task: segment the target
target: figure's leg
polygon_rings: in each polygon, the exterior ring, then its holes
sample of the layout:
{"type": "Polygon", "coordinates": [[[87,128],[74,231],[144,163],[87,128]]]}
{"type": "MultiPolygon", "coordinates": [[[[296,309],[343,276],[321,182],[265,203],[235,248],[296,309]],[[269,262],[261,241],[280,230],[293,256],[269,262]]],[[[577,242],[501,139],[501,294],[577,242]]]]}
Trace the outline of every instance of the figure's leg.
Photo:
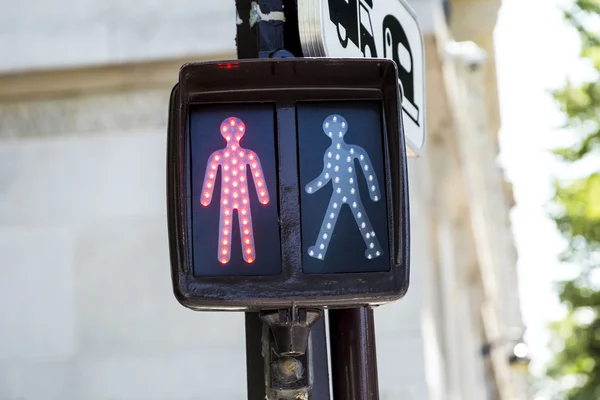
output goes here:
{"type": "Polygon", "coordinates": [[[238,210],[238,216],[242,248],[243,257],[247,264],[253,263],[256,258],[256,252],[254,240],[250,205],[248,199],[244,196],[247,204],[241,204],[238,210]]]}
{"type": "Polygon", "coordinates": [[[351,196],[348,202],[360,231],[362,237],[367,247],[365,254],[365,258],[372,259],[382,255],[382,250],[375,232],[366,212],[359,196],[351,196]]]}
{"type": "Polygon", "coordinates": [[[326,254],[339,214],[340,209],[343,203],[334,192],[331,199],[323,220],[320,231],[314,246],[309,247],[308,252],[310,256],[321,260],[325,259],[326,254]]]}
{"type": "Polygon", "coordinates": [[[231,243],[233,212],[229,200],[229,196],[222,192],[221,200],[220,215],[219,233],[218,260],[223,264],[229,263],[231,256],[231,243]]]}

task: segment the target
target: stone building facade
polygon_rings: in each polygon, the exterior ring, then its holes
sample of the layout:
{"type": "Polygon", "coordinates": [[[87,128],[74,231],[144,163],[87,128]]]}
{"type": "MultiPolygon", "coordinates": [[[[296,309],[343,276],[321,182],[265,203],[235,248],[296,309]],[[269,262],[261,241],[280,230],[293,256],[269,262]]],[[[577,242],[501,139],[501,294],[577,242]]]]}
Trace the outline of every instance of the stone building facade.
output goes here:
{"type": "MultiPolygon", "coordinates": [[[[39,0],[0,1],[0,286],[0,400],[136,400],[242,399],[245,395],[245,361],[243,315],[234,313],[194,313],[179,306],[171,293],[165,217],[165,142],[168,96],[182,62],[235,58],[235,1],[161,0],[66,0],[59,3],[39,0]]],[[[521,328],[515,264],[516,258],[508,217],[513,197],[496,164],[499,118],[492,35],[500,0],[451,0],[449,24],[441,0],[412,0],[425,34],[427,68],[428,146],[425,156],[409,161],[411,191],[412,259],[411,287],[404,301],[376,309],[381,400],[494,400],[524,399],[521,380],[509,369],[507,348],[496,348],[485,358],[480,348],[505,336],[510,328],[521,328]],[[487,62],[475,63],[463,54],[447,51],[454,41],[472,41],[487,53],[487,62]]]]}

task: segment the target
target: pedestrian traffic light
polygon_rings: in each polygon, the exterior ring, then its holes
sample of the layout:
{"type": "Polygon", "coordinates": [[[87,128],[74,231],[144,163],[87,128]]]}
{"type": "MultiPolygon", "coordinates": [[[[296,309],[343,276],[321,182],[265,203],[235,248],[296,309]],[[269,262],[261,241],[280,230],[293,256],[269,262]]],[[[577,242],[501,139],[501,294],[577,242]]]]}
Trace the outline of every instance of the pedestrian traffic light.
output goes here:
{"type": "Polygon", "coordinates": [[[255,310],[291,307],[346,307],[381,304],[400,298],[408,288],[409,225],[407,173],[397,69],[393,61],[373,59],[263,59],[229,62],[192,63],[184,65],[171,96],[168,133],[167,170],[168,214],[172,276],[175,295],[183,305],[196,310],[255,310]]]}

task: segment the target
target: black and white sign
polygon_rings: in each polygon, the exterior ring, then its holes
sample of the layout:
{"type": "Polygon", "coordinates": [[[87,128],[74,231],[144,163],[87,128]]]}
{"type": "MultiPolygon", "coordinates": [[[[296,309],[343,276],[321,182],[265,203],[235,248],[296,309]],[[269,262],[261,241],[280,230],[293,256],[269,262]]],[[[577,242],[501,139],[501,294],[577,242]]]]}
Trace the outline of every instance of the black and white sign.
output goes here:
{"type": "Polygon", "coordinates": [[[299,0],[298,5],[300,34],[304,55],[308,57],[368,57],[393,59],[398,67],[399,77],[402,84],[404,96],[402,105],[407,145],[414,155],[421,155],[424,151],[426,134],[425,123],[425,82],[423,37],[414,13],[407,4],[400,0],[299,0]]]}

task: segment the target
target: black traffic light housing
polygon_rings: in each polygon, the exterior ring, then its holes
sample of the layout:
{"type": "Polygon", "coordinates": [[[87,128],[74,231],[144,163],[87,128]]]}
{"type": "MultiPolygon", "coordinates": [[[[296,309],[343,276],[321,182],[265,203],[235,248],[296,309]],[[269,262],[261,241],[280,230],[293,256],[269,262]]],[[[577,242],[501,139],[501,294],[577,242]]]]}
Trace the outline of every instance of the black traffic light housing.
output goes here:
{"type": "Polygon", "coordinates": [[[167,191],[170,255],[174,293],[181,304],[195,310],[253,311],[294,307],[337,308],[382,304],[399,299],[407,292],[409,281],[409,212],[406,156],[397,69],[394,61],[377,59],[267,59],[185,64],[180,70],[179,81],[171,93],[167,153],[167,191]],[[353,184],[340,184],[337,175],[329,176],[327,167],[337,172],[342,168],[339,176],[353,184]],[[324,196],[331,192],[329,205],[314,202],[315,196],[324,196]],[[363,240],[367,249],[360,247],[360,257],[347,257],[363,240]],[[341,224],[352,222],[352,229],[334,228],[339,213],[341,224]],[[364,216],[371,215],[371,225],[363,224],[362,204],[364,216]],[[341,198],[351,213],[341,214],[341,198]],[[358,194],[358,180],[368,194],[358,194]],[[330,214],[334,224],[331,230],[327,219],[330,214]],[[378,208],[370,208],[369,196],[378,208]],[[360,140],[363,147],[353,145],[360,140]]]}

